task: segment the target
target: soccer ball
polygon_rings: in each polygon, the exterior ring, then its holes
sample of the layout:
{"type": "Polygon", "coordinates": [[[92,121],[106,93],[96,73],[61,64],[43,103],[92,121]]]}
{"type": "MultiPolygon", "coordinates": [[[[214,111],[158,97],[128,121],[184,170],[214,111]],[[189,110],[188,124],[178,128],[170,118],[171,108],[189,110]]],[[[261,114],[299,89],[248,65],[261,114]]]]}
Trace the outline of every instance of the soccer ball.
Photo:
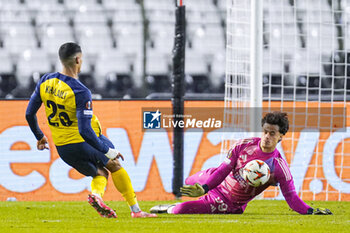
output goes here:
{"type": "Polygon", "coordinates": [[[264,184],[269,180],[270,176],[270,171],[269,167],[264,161],[260,160],[253,160],[249,162],[248,162],[243,169],[243,177],[247,182],[250,186],[256,187],[260,186],[264,184]]]}

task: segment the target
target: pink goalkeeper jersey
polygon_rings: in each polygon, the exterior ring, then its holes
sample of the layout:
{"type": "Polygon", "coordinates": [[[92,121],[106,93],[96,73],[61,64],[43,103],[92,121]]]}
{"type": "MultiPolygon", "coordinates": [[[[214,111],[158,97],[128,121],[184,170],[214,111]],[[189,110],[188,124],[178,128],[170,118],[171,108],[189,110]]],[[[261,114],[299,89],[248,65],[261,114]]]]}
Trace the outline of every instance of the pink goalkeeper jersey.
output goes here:
{"type": "Polygon", "coordinates": [[[263,153],[259,146],[260,138],[249,138],[247,139],[239,140],[229,151],[224,161],[209,178],[206,183],[211,191],[208,192],[218,192],[225,198],[227,202],[231,203],[236,206],[243,206],[271,185],[277,186],[279,183],[281,191],[290,207],[298,213],[305,214],[310,207],[300,199],[296,192],[290,170],[285,160],[281,156],[277,149],[270,153],[263,153]],[[257,159],[264,161],[269,166],[271,173],[269,181],[265,184],[259,187],[251,187],[241,176],[243,168],[248,162],[257,159]]]}

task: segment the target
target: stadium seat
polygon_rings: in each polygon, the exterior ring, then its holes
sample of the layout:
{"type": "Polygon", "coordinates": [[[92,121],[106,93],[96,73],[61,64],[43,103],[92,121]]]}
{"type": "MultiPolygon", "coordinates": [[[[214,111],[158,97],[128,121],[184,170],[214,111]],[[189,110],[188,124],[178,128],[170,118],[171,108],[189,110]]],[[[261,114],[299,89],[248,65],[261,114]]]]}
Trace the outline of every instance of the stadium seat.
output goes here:
{"type": "Polygon", "coordinates": [[[204,15],[209,12],[212,12],[216,11],[216,8],[214,4],[213,0],[197,0],[195,1],[186,1],[185,3],[187,11],[203,12],[202,15],[204,15]]]}
{"type": "Polygon", "coordinates": [[[206,74],[211,71],[210,70],[210,66],[212,59],[213,59],[211,54],[204,53],[200,53],[197,51],[195,51],[188,49],[185,54],[186,58],[185,61],[186,73],[192,75],[206,74]]]}
{"type": "Polygon", "coordinates": [[[318,10],[326,11],[331,9],[330,5],[328,4],[328,0],[311,0],[307,1],[296,1],[296,6],[299,10],[304,11],[320,11],[318,10]]]}
{"type": "Polygon", "coordinates": [[[320,89],[320,76],[318,75],[311,74],[309,75],[302,75],[297,77],[297,79],[296,86],[297,84],[296,90],[296,94],[318,95],[319,95],[320,89]]]}
{"type": "Polygon", "coordinates": [[[296,6],[298,13],[299,20],[303,29],[302,34],[306,39],[306,46],[315,51],[321,50],[322,53],[329,52],[337,48],[337,40],[332,40],[332,37],[336,37],[337,30],[335,24],[333,13],[331,8],[326,0],[313,0],[308,2],[304,1],[298,1],[296,6]]]}
{"type": "Polygon", "coordinates": [[[206,75],[186,75],[185,82],[186,80],[186,92],[189,93],[211,93],[213,90],[211,83],[208,76],[206,75]]]}
{"type": "Polygon", "coordinates": [[[79,74],[79,81],[80,81],[89,89],[90,89],[91,92],[94,92],[95,87],[96,89],[95,81],[92,75],[88,73],[82,73],[84,74],[79,74]]]}
{"type": "Polygon", "coordinates": [[[83,12],[87,10],[88,9],[93,9],[98,10],[102,9],[102,6],[98,1],[94,0],[64,0],[64,4],[67,9],[72,10],[83,12]]]}
{"type": "Polygon", "coordinates": [[[142,25],[143,19],[142,20],[141,10],[139,9],[128,9],[124,10],[122,9],[118,9],[113,12],[113,22],[114,24],[125,23],[129,24],[132,23],[137,23],[141,25],[142,25]]]}
{"type": "Polygon", "coordinates": [[[38,27],[39,37],[40,35],[41,46],[44,50],[51,54],[53,54],[57,56],[57,52],[60,46],[64,43],[71,41],[75,41],[73,36],[73,32],[71,27],[68,24],[64,23],[54,23],[50,24],[45,24],[38,27]]]}
{"type": "Polygon", "coordinates": [[[144,6],[147,11],[152,10],[165,10],[174,9],[175,5],[174,1],[172,0],[164,0],[160,1],[158,0],[144,0],[144,6]]]}
{"type": "Polygon", "coordinates": [[[294,55],[290,63],[290,72],[298,75],[311,74],[324,74],[323,68],[320,62],[324,59],[321,53],[306,52],[306,50],[300,49],[296,50],[294,55]]]}
{"type": "Polygon", "coordinates": [[[211,64],[211,71],[212,75],[211,82],[214,86],[215,87],[219,87],[220,84],[221,86],[222,77],[226,76],[225,75],[226,69],[226,61],[225,52],[224,50],[221,54],[220,52],[216,53],[213,57],[213,60],[211,64]]]}
{"type": "Polygon", "coordinates": [[[30,24],[22,23],[13,23],[15,24],[10,24],[2,25],[2,27],[4,31],[3,43],[5,48],[11,52],[14,53],[19,53],[25,50],[26,49],[32,49],[37,47],[37,41],[34,35],[34,29],[30,24]]]}
{"type": "Polygon", "coordinates": [[[17,81],[15,76],[13,75],[15,74],[7,73],[0,73],[0,98],[4,98],[13,90],[17,87],[17,81]]]}
{"type": "Polygon", "coordinates": [[[78,10],[74,16],[74,22],[76,27],[79,27],[81,23],[82,24],[90,23],[95,24],[95,23],[102,24],[107,24],[107,21],[106,12],[102,11],[103,10],[90,9],[89,10],[79,11],[78,10]]]}
{"type": "Polygon", "coordinates": [[[1,49],[0,50],[0,98],[4,98],[17,86],[17,82],[16,78],[14,74],[14,66],[12,62],[13,57],[11,59],[10,55],[7,50],[1,49]]]}
{"type": "Polygon", "coordinates": [[[292,7],[289,0],[267,0],[269,1],[264,1],[263,7],[265,8],[263,9],[269,9],[270,13],[271,12],[281,11],[282,7],[284,11],[287,11],[292,9],[292,7]]]}
{"type": "Polygon", "coordinates": [[[124,22],[114,22],[113,27],[113,36],[116,42],[116,49],[122,53],[127,53],[142,54],[143,48],[143,28],[141,23],[135,22],[126,23],[124,22]]]}
{"type": "Polygon", "coordinates": [[[279,96],[282,92],[282,88],[283,88],[282,84],[282,80],[283,78],[281,73],[273,74],[269,73],[271,74],[264,74],[263,77],[263,94],[264,96],[268,96],[270,94],[275,94],[273,95],[279,94],[279,96]]]}
{"type": "Polygon", "coordinates": [[[0,98],[4,98],[17,86],[17,82],[16,78],[14,74],[14,68],[11,57],[7,50],[1,49],[0,50],[0,98]]]}
{"type": "Polygon", "coordinates": [[[101,99],[102,97],[101,93],[103,93],[103,90],[99,89],[96,85],[96,82],[92,74],[93,73],[88,73],[84,72],[86,73],[80,73],[79,76],[79,81],[85,85],[91,92],[92,94],[92,98],[95,99],[101,99]]]}
{"type": "Polygon", "coordinates": [[[274,50],[279,51],[283,50],[288,53],[292,53],[296,47],[300,46],[300,42],[298,37],[294,36],[296,30],[298,30],[297,26],[294,22],[295,20],[296,14],[294,10],[288,1],[267,1],[263,8],[267,10],[264,13],[264,32],[270,32],[264,35],[267,40],[269,48],[274,48],[274,50]]]}
{"type": "Polygon", "coordinates": [[[131,98],[134,93],[133,92],[133,82],[131,76],[128,74],[123,74],[109,73],[107,76],[105,89],[104,89],[103,93],[103,97],[108,98],[131,98]]]}
{"type": "Polygon", "coordinates": [[[12,63],[10,55],[7,50],[1,49],[0,50],[0,59],[1,63],[0,68],[0,74],[8,73],[12,73],[14,68],[12,63]]]}
{"type": "Polygon", "coordinates": [[[49,10],[42,10],[38,11],[35,18],[36,26],[48,25],[63,24],[69,25],[70,19],[70,15],[63,9],[59,9],[51,10],[53,9],[49,10]]]}
{"type": "Polygon", "coordinates": [[[323,89],[327,89],[337,91],[339,91],[339,89],[344,89],[345,76],[346,77],[350,77],[350,63],[348,59],[350,59],[350,52],[345,52],[339,51],[332,53],[333,54],[328,57],[328,59],[329,60],[323,59],[327,61],[322,62],[323,66],[323,69],[325,74],[321,76],[321,84],[323,89]]]}
{"type": "Polygon", "coordinates": [[[140,5],[136,2],[138,1],[130,0],[103,0],[102,3],[105,9],[114,10],[132,10],[132,11],[136,10],[140,10],[140,5]]]}
{"type": "Polygon", "coordinates": [[[281,94],[283,89],[285,93],[292,94],[289,92],[293,91],[295,79],[295,73],[291,74],[290,67],[293,61],[291,55],[284,53],[276,52],[276,50],[272,48],[268,49],[264,49],[263,54],[263,63],[262,67],[263,77],[263,95],[276,94],[281,94]]]}
{"type": "Polygon", "coordinates": [[[226,80],[226,76],[225,74],[223,75],[219,78],[219,81],[220,83],[217,89],[216,93],[225,94],[225,86],[226,80]]]}
{"type": "Polygon", "coordinates": [[[146,7],[146,16],[148,20],[149,20],[151,24],[154,23],[164,23],[173,24],[169,26],[175,27],[175,13],[173,5],[172,7],[164,9],[155,8],[147,9],[146,7]]]}
{"type": "Polygon", "coordinates": [[[53,9],[56,11],[60,11],[64,10],[64,5],[59,2],[59,0],[26,0],[23,5],[24,5],[31,11],[37,11],[39,10],[41,12],[53,11],[53,9]]]}
{"type": "Polygon", "coordinates": [[[10,1],[0,1],[0,9],[5,10],[3,11],[7,11],[18,10],[20,7],[23,8],[22,4],[20,4],[19,0],[14,0],[10,1]]]}
{"type": "Polygon", "coordinates": [[[301,18],[303,21],[304,33],[306,37],[306,42],[308,47],[314,50],[320,50],[320,48],[322,52],[328,52],[333,50],[337,48],[337,40],[332,40],[332,37],[336,37],[337,31],[335,24],[334,16],[333,15],[331,9],[326,2],[327,1],[319,1],[327,4],[328,5],[324,6],[322,12],[318,10],[321,6],[315,2],[314,6],[307,9],[301,18]],[[321,25],[317,22],[321,19],[321,25]]]}
{"type": "Polygon", "coordinates": [[[150,23],[149,27],[150,41],[151,43],[148,45],[151,46],[153,51],[156,51],[162,53],[166,53],[170,55],[172,52],[174,44],[175,32],[175,27],[174,23],[150,23]]]}
{"type": "Polygon", "coordinates": [[[225,0],[215,0],[213,1],[215,5],[216,3],[216,6],[221,13],[226,12],[227,8],[226,10],[227,6],[227,1],[225,0]]]}
{"type": "Polygon", "coordinates": [[[222,28],[220,24],[208,24],[208,25],[200,23],[201,24],[192,24],[188,25],[187,34],[188,39],[191,44],[192,49],[197,50],[198,52],[215,53],[219,51],[224,52],[225,50],[225,32],[223,28],[222,28]]]}
{"type": "Polygon", "coordinates": [[[75,29],[77,33],[79,38],[79,42],[83,50],[87,53],[95,54],[99,54],[102,51],[104,51],[112,49],[113,45],[113,44],[110,31],[106,24],[102,23],[98,23],[90,24],[92,23],[88,23],[86,24],[80,24],[78,28],[77,26],[75,29]]]}
{"type": "MultiPolygon", "coordinates": [[[[1,24],[20,24],[24,23],[27,24],[31,23],[31,15],[22,5],[5,5],[4,8],[0,8],[1,9],[0,20],[1,24]],[[6,6],[11,6],[10,9],[6,9],[6,6]],[[15,8],[11,9],[12,6],[15,8]]],[[[7,1],[5,2],[9,2],[11,1],[7,1]]]]}
{"type": "Polygon", "coordinates": [[[149,75],[166,75],[170,73],[171,58],[170,54],[166,53],[163,53],[149,49],[148,52],[147,56],[146,73],[149,75]]]}
{"type": "MultiPolygon", "coordinates": [[[[263,52],[263,64],[262,68],[263,73],[267,73],[280,74],[284,73],[285,65],[285,57],[288,57],[283,54],[279,53],[272,49],[265,49],[263,52]]],[[[288,61],[291,59],[287,59],[288,61]]]]}
{"type": "MultiPolygon", "coordinates": [[[[213,22],[209,20],[213,20],[214,15],[218,14],[217,13],[216,11],[200,11],[196,8],[191,8],[186,6],[186,15],[187,23],[188,25],[195,24],[204,24],[213,23],[213,22]]],[[[218,16],[214,22],[215,23],[220,23],[220,17],[218,16]]]]}
{"type": "Polygon", "coordinates": [[[319,24],[307,24],[306,27],[306,42],[307,47],[311,49],[316,52],[316,51],[320,51],[323,53],[325,53],[336,50],[338,47],[338,41],[333,39],[332,40],[332,36],[336,36],[337,32],[337,30],[335,26],[325,24],[320,27],[319,24]]]}
{"type": "Polygon", "coordinates": [[[123,74],[127,74],[131,77],[133,72],[133,68],[135,63],[135,55],[131,54],[125,54],[121,53],[117,50],[113,49],[115,50],[110,50],[103,53],[98,58],[96,62],[95,73],[96,83],[99,88],[104,88],[106,85],[106,77],[111,73],[115,73],[116,75],[123,74]]]}
{"type": "Polygon", "coordinates": [[[170,79],[168,75],[148,75],[146,78],[146,86],[149,93],[155,93],[153,92],[160,93],[167,93],[171,91],[171,84],[170,79]]]}
{"type": "Polygon", "coordinates": [[[46,51],[38,49],[34,50],[28,50],[30,49],[23,51],[20,55],[17,65],[17,75],[19,83],[22,87],[28,87],[30,79],[34,72],[39,72],[37,73],[43,74],[51,71],[52,69],[52,65],[49,60],[46,51]]]}
{"type": "Polygon", "coordinates": [[[23,88],[26,89],[26,94],[27,92],[26,96],[27,96],[33,93],[33,91],[34,91],[37,84],[37,83],[44,74],[42,73],[36,72],[32,72],[34,73],[30,76],[29,80],[29,84],[27,88],[23,88]]]}
{"type": "Polygon", "coordinates": [[[268,29],[270,33],[266,34],[265,35],[268,45],[265,47],[267,47],[275,53],[281,53],[285,54],[292,55],[295,50],[301,47],[300,38],[295,36],[292,36],[295,31],[297,31],[297,28],[295,24],[270,23],[267,21],[265,26],[267,31],[268,29]]]}

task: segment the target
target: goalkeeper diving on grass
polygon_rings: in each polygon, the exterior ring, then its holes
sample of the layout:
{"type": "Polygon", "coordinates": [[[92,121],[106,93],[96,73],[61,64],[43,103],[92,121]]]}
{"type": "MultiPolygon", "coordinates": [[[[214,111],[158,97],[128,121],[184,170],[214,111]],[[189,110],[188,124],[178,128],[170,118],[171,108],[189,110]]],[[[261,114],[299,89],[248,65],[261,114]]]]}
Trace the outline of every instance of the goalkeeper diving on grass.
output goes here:
{"type": "Polygon", "coordinates": [[[270,186],[275,186],[279,185],[284,197],[291,209],[301,214],[327,215],[332,214],[329,209],[321,208],[312,208],[299,198],[295,189],[292,176],[289,167],[276,148],[277,145],[282,139],[289,129],[289,121],[286,113],[280,112],[272,112],[265,115],[261,120],[262,130],[262,134],[261,138],[250,138],[239,140],[234,144],[227,154],[226,158],[219,167],[201,171],[189,177],[185,181],[185,185],[180,190],[184,196],[195,197],[200,197],[198,200],[185,202],[173,205],[158,205],[151,208],[151,213],[188,214],[242,214],[250,201],[270,186]],[[260,185],[255,185],[251,182],[243,175],[247,164],[254,160],[261,161],[261,165],[266,164],[268,165],[269,174],[259,174],[258,178],[264,175],[270,175],[266,182],[260,185]]]}
{"type": "Polygon", "coordinates": [[[65,43],[59,49],[59,57],[63,67],[62,72],[50,73],[43,75],[37,84],[35,90],[30,99],[26,112],[26,119],[31,129],[37,140],[37,147],[39,150],[48,149],[48,140],[39,127],[36,116],[36,114],[43,102],[48,122],[52,135],[53,141],[62,160],[83,175],[93,177],[91,184],[92,193],[88,197],[88,202],[102,217],[113,218],[117,217],[116,212],[104,203],[102,198],[104,194],[107,183],[108,176],[110,171],[114,185],[124,198],[128,204],[133,218],[158,217],[154,214],[151,214],[141,211],[137,201],[136,196],[127,172],[121,165],[118,159],[123,159],[122,155],[102,133],[101,126],[98,119],[93,113],[91,92],[78,80],[78,76],[82,63],[82,51],[80,46],[75,43],[65,43]]]}

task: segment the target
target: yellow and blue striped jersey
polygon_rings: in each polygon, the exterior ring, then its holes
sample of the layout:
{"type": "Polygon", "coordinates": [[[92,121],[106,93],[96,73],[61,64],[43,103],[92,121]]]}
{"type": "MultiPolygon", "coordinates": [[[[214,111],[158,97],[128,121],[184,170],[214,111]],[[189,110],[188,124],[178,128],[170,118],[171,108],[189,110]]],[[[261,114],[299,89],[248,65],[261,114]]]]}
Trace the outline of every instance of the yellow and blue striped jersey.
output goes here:
{"type": "Polygon", "coordinates": [[[51,130],[53,140],[56,146],[60,146],[75,143],[85,142],[79,131],[78,119],[91,119],[91,126],[98,138],[101,134],[101,128],[98,118],[93,114],[92,107],[91,92],[78,80],[68,76],[56,72],[54,73],[45,74],[38,83],[36,89],[31,98],[32,99],[39,98],[44,105],[49,126],[51,130]]]}

